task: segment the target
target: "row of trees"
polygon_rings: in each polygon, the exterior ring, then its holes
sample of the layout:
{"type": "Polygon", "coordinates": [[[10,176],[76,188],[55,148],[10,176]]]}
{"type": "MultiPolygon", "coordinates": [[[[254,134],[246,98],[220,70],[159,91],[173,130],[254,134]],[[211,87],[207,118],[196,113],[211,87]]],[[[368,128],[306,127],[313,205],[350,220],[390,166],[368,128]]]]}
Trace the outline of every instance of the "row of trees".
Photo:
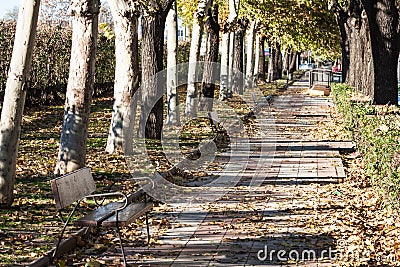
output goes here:
{"type": "MultiPolygon", "coordinates": [[[[130,104],[133,95],[139,86],[138,20],[141,15],[142,29],[142,43],[141,76],[144,81],[148,81],[163,68],[164,32],[167,16],[171,9],[174,14],[169,21],[171,29],[176,29],[176,13],[178,9],[174,0],[152,1],[143,2],[134,0],[109,0],[109,4],[113,16],[115,33],[116,59],[114,94],[115,99],[109,136],[106,150],[111,153],[121,148],[124,125],[130,124],[132,110],[137,108],[130,104]]],[[[93,90],[100,4],[98,0],[72,0],[70,4],[73,30],[70,66],[63,123],[58,160],[55,170],[55,174],[63,174],[74,170],[85,165],[87,130],[91,99],[93,90]]],[[[255,67],[254,42],[265,41],[267,36],[260,37],[262,21],[250,12],[239,14],[240,6],[239,2],[231,1],[228,6],[208,0],[199,0],[193,16],[191,45],[189,62],[196,62],[199,58],[199,50],[204,29],[206,27],[208,48],[206,60],[212,62],[218,61],[219,33],[223,27],[223,49],[221,53],[225,65],[230,66],[222,73],[224,82],[221,91],[221,98],[226,99],[231,95],[229,83],[234,84],[237,92],[242,92],[243,86],[231,70],[235,67],[240,72],[244,72],[243,59],[243,45],[246,29],[249,24],[247,63],[247,81],[251,84],[255,67]],[[226,17],[219,16],[219,10],[225,10],[222,14],[230,13],[226,17]]],[[[15,167],[22,114],[26,92],[26,82],[30,66],[37,24],[40,2],[25,0],[21,5],[12,60],[6,90],[6,95],[2,112],[0,149],[0,204],[10,206],[14,197],[12,193],[15,176],[15,167]]],[[[151,99],[157,96],[155,86],[148,86],[141,96],[142,110],[152,110],[147,118],[142,118],[146,138],[160,139],[163,122],[163,100],[159,99],[153,107],[145,107],[151,99]]],[[[194,101],[198,94],[194,79],[197,69],[189,67],[188,80],[186,113],[195,115],[197,107],[194,101]]],[[[179,102],[175,90],[171,85],[168,100],[169,122],[175,124],[180,122],[176,107],[179,102]]],[[[214,74],[210,69],[205,71],[205,81],[202,85],[201,96],[214,97],[215,86],[210,82],[214,74]]],[[[170,52],[169,65],[176,63],[176,37],[171,37],[169,45],[170,52]]],[[[270,66],[278,66],[282,59],[276,55],[276,63],[270,66]]],[[[275,49],[278,48],[278,35],[274,35],[275,49]]],[[[272,79],[279,78],[279,71],[273,71],[277,73],[272,79]]]]}
{"type": "MultiPolygon", "coordinates": [[[[114,23],[116,64],[115,68],[114,103],[106,151],[112,153],[122,148],[123,131],[135,117],[136,106],[131,104],[132,97],[140,85],[145,87],[140,96],[141,110],[150,110],[149,115],[139,114],[145,138],[160,139],[163,125],[163,98],[158,99],[154,105],[146,106],[158,95],[157,88],[151,82],[154,75],[164,68],[164,28],[168,28],[168,66],[176,66],[177,56],[176,13],[180,15],[191,27],[191,41],[189,63],[198,62],[202,36],[205,31],[207,45],[206,62],[216,62],[221,54],[222,71],[217,74],[205,63],[200,93],[195,82],[196,75],[196,64],[189,64],[186,104],[186,114],[194,116],[199,108],[195,100],[197,96],[214,98],[216,75],[220,75],[220,99],[227,100],[233,92],[242,93],[245,86],[250,86],[258,79],[266,79],[265,68],[264,47],[269,46],[271,54],[268,70],[268,80],[280,79],[283,72],[293,72],[299,52],[312,49],[315,54],[330,56],[338,55],[340,37],[350,36],[346,24],[338,14],[344,12],[342,3],[331,2],[341,28],[337,26],[333,13],[328,10],[327,2],[323,0],[266,0],[262,2],[250,0],[243,1],[235,0],[224,1],[220,0],[179,1],[169,0],[108,0],[114,23]],[[139,16],[142,24],[141,63],[139,66],[139,49],[138,34],[139,16]],[[241,73],[245,73],[245,85],[241,82],[241,73]],[[244,53],[244,44],[247,40],[247,53],[244,53]]],[[[71,0],[69,6],[73,30],[70,66],[60,147],[55,173],[59,175],[72,171],[85,165],[87,131],[94,80],[99,16],[101,6],[99,0],[71,0]]],[[[20,9],[13,52],[7,84],[0,125],[0,206],[9,207],[13,201],[13,188],[15,177],[15,167],[22,116],[26,93],[26,85],[34,46],[40,1],[23,0],[20,9]]],[[[179,124],[178,95],[176,85],[176,73],[169,71],[167,75],[167,123],[179,124]]],[[[377,7],[385,14],[390,0],[374,1],[376,23],[385,15],[376,12],[377,7]]],[[[212,108],[208,102],[202,102],[199,107],[207,110],[212,108]]],[[[385,35],[381,32],[381,38],[388,40],[391,34],[385,35]]],[[[374,60],[374,71],[380,64],[374,60]]],[[[389,42],[381,44],[386,50],[389,42]]],[[[389,24],[394,23],[399,23],[394,18],[389,24]]],[[[354,57],[354,63],[361,58],[354,57]]],[[[348,47],[341,52],[348,52],[348,47]]]]}

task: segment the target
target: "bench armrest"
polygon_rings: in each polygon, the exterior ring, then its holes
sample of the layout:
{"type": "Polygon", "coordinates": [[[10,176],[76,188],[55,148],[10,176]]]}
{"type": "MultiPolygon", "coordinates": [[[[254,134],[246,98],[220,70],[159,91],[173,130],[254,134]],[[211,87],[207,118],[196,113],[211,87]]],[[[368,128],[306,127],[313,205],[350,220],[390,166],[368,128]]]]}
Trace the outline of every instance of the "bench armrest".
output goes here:
{"type": "Polygon", "coordinates": [[[89,198],[96,199],[94,198],[105,197],[121,196],[122,197],[124,201],[124,205],[122,207],[118,208],[115,209],[116,213],[117,212],[127,207],[129,203],[128,204],[128,199],[126,195],[126,194],[123,193],[118,191],[119,192],[114,192],[104,193],[94,194],[88,195],[84,197],[83,197],[78,201],[77,205],[79,205],[82,200],[89,198]]]}

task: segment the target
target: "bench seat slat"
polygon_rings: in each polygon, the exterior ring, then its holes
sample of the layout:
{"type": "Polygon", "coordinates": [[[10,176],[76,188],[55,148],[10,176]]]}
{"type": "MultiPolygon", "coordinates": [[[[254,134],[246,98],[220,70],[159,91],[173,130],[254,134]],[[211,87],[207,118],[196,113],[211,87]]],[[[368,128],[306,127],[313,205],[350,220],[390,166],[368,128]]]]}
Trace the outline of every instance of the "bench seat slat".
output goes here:
{"type": "Polygon", "coordinates": [[[96,227],[100,226],[102,222],[113,215],[115,210],[116,209],[123,206],[125,204],[121,202],[112,202],[100,207],[95,210],[90,212],[81,218],[74,221],[74,225],[76,226],[83,227],[96,227]]]}
{"type": "MultiPolygon", "coordinates": [[[[133,203],[128,206],[123,210],[119,212],[118,218],[119,224],[120,227],[124,227],[127,226],[136,219],[143,215],[153,207],[153,203],[137,202],[139,203],[133,203]]],[[[102,226],[107,227],[116,227],[116,216],[114,213],[112,216],[102,222],[102,226]]]]}

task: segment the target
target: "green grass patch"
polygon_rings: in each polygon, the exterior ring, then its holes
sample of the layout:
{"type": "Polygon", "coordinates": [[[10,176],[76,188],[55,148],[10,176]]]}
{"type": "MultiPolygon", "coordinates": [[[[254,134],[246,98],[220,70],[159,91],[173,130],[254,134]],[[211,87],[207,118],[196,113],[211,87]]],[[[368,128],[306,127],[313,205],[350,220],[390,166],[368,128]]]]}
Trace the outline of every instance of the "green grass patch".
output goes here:
{"type": "Polygon", "coordinates": [[[369,100],[349,86],[342,84],[336,84],[332,86],[332,93],[334,101],[345,122],[345,127],[352,135],[353,140],[357,141],[357,149],[363,158],[364,168],[367,175],[373,184],[379,187],[388,197],[394,207],[399,208],[400,202],[400,109],[395,106],[374,106],[370,104],[369,100]]]}

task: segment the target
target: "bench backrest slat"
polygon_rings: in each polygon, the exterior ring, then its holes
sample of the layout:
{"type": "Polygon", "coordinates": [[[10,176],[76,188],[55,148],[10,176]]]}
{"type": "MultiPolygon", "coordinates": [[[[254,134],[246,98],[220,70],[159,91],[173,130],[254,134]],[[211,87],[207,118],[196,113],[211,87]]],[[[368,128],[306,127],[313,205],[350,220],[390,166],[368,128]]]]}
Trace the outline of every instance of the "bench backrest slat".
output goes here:
{"type": "Polygon", "coordinates": [[[96,186],[90,170],[91,169],[86,167],[73,172],[72,172],[60,177],[54,179],[50,181],[56,204],[57,209],[62,209],[70,205],[83,197],[91,194],[96,190],[96,186]]]}

